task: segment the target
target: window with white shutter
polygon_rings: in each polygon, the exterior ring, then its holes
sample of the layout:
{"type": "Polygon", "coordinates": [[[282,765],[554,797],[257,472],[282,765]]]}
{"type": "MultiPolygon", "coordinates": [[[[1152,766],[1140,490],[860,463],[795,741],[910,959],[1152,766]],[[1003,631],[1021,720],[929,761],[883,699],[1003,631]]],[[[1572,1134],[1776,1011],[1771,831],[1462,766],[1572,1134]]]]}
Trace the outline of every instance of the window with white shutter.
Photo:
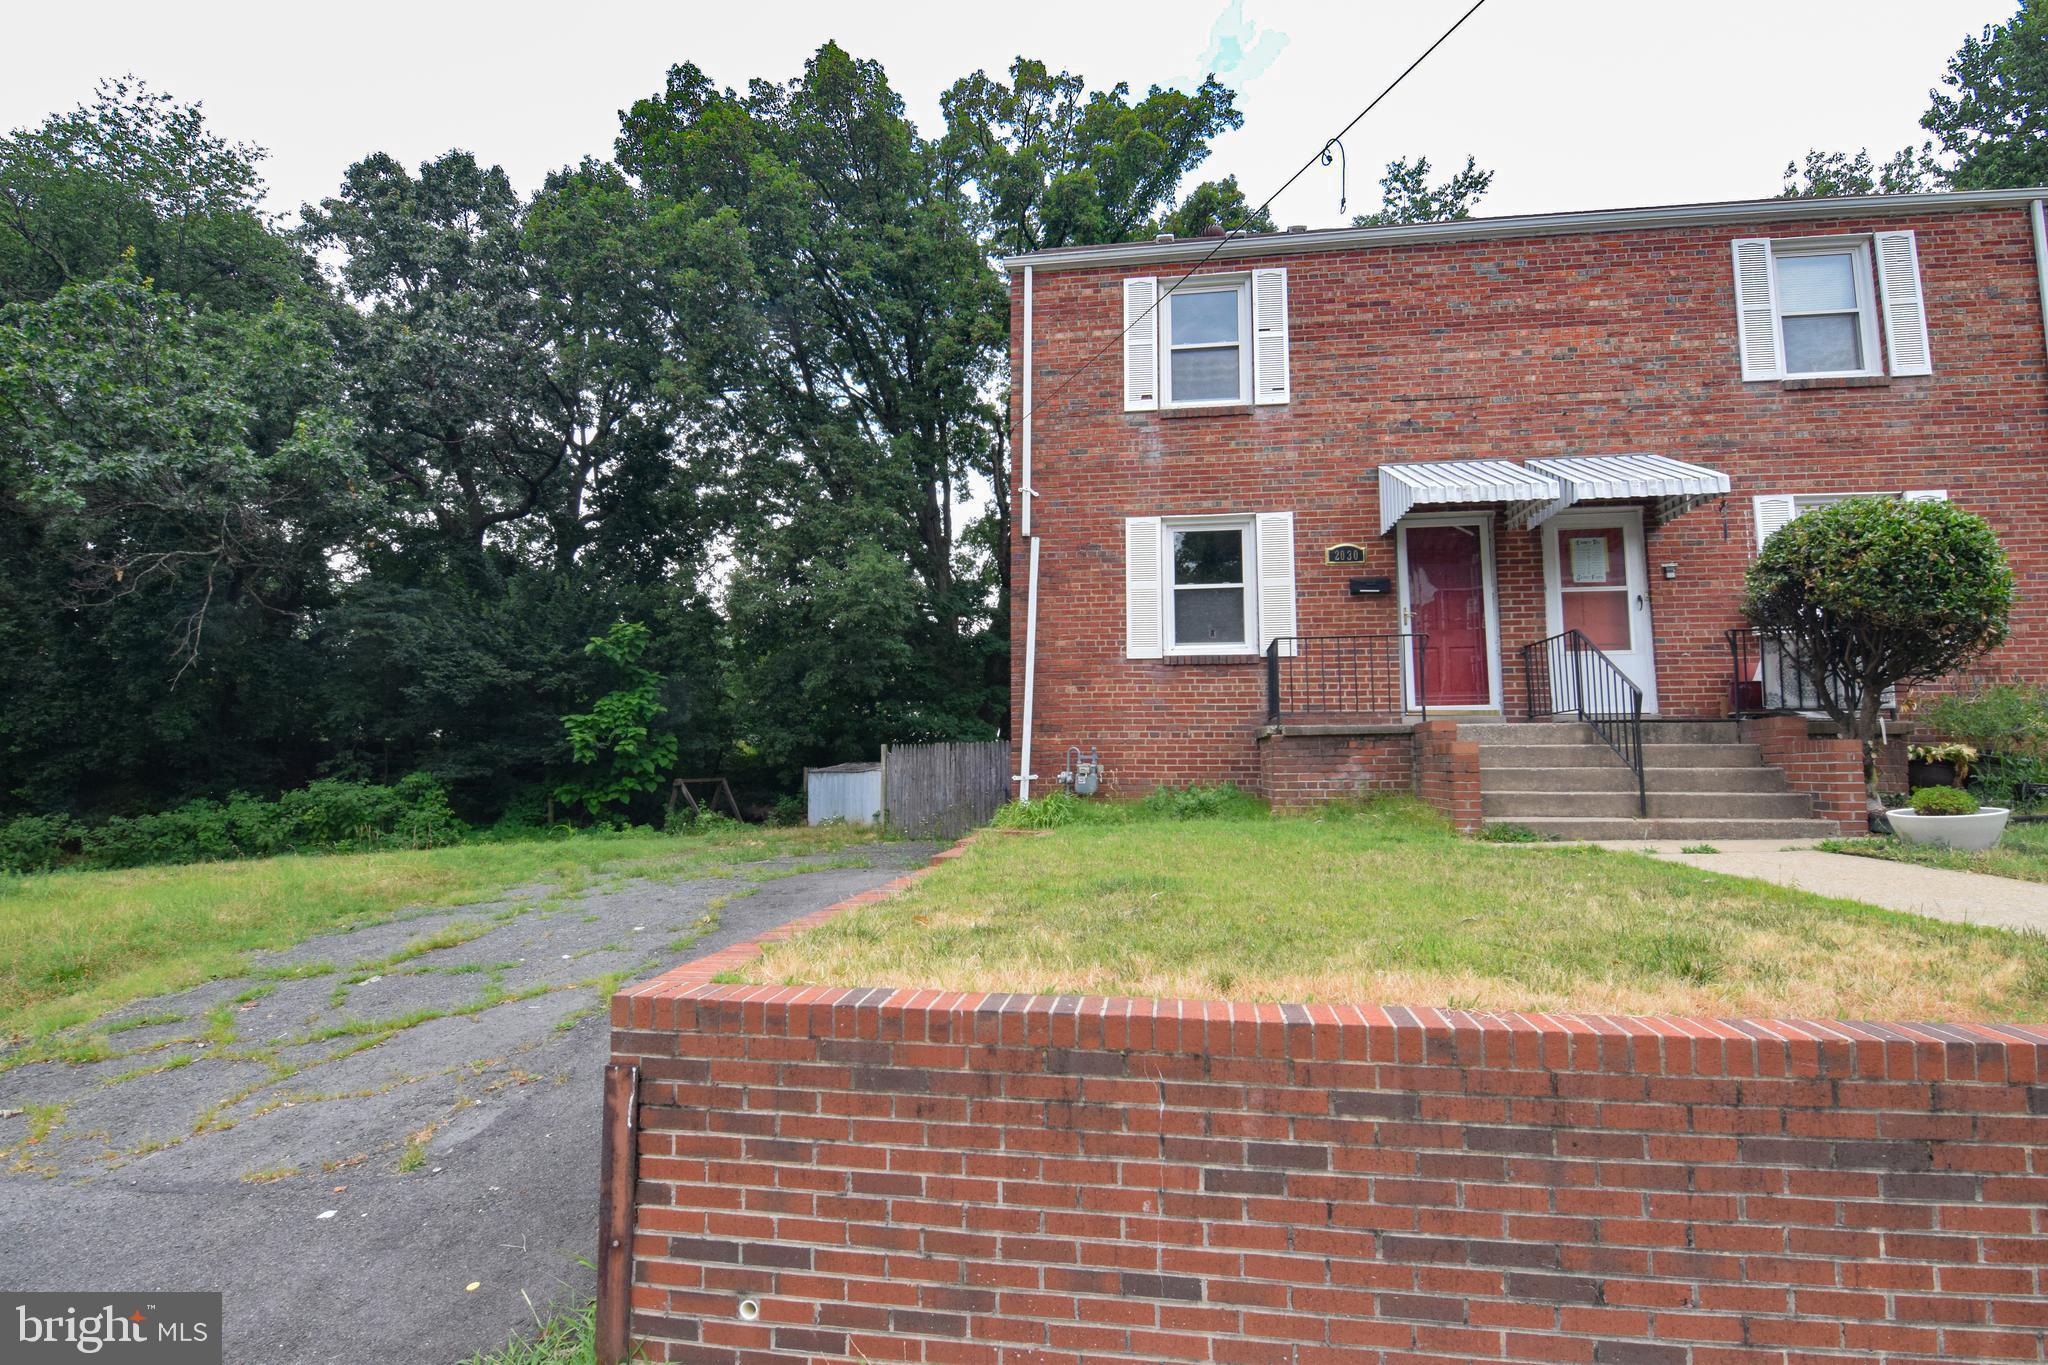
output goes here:
{"type": "Polygon", "coordinates": [[[1258,647],[1262,653],[1277,639],[1283,641],[1280,652],[1291,657],[1296,651],[1296,607],[1293,512],[1260,513],[1255,519],[1259,584],[1258,597],[1258,647]]]}
{"type": "Polygon", "coordinates": [[[1293,512],[1246,515],[1128,518],[1125,522],[1127,658],[1262,653],[1276,638],[1291,642],[1282,648],[1291,655],[1296,628],[1293,512]]]}
{"type": "Polygon", "coordinates": [[[1158,280],[1148,277],[1126,279],[1123,284],[1123,312],[1124,408],[1128,411],[1157,409],[1158,403],[1159,369],[1158,280]]]}
{"type": "Polygon", "coordinates": [[[1761,547],[1771,534],[1805,513],[1854,498],[1898,498],[1904,501],[1948,501],[1947,490],[1908,490],[1897,494],[1886,491],[1849,493],[1776,494],[1755,496],[1754,501],[1757,547],[1761,547]]]}
{"type": "Polygon", "coordinates": [[[1771,264],[1771,248],[1767,238],[1736,239],[1733,248],[1739,346],[1743,380],[1767,380],[1780,378],[1780,368],[1771,264]]]}
{"type": "Polygon", "coordinates": [[[1915,238],[1912,231],[1884,232],[1876,235],[1877,272],[1883,303],[1884,327],[1891,375],[1930,375],[1932,368],[1915,238]]]}
{"type": "Polygon", "coordinates": [[[1125,559],[1127,638],[1127,657],[1137,659],[1160,658],[1163,652],[1163,628],[1161,594],[1162,523],[1159,517],[1126,518],[1125,527],[1125,559]]]}
{"type": "Polygon", "coordinates": [[[1932,373],[1925,312],[1913,232],[1800,239],[1743,238],[1733,242],[1739,356],[1744,381],[1865,377],[1932,373]]]}
{"type": "Polygon", "coordinates": [[[1253,361],[1255,402],[1259,404],[1283,404],[1290,401],[1290,377],[1288,293],[1285,269],[1272,268],[1253,271],[1251,285],[1254,349],[1253,361]]]}
{"type": "Polygon", "coordinates": [[[1761,548],[1771,535],[1794,519],[1798,512],[1794,495],[1759,495],[1754,498],[1754,506],[1757,548],[1761,548]]]}

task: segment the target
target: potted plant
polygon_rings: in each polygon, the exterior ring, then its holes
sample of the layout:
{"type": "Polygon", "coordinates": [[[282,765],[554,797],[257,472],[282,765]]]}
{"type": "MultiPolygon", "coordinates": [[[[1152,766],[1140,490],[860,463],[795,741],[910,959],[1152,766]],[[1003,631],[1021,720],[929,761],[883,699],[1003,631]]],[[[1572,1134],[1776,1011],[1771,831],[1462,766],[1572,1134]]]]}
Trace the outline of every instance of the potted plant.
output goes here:
{"type": "Polygon", "coordinates": [[[1969,744],[1958,742],[1908,745],[1908,774],[1910,786],[1915,789],[1936,786],[1962,787],[1966,784],[1971,770],[1978,757],[1978,750],[1969,744]]]}
{"type": "Polygon", "coordinates": [[[1889,823],[1899,838],[1908,843],[1937,845],[1964,851],[1981,851],[1993,847],[2001,837],[2010,815],[2009,807],[1982,807],[1970,793],[1953,786],[1930,786],[1914,790],[1907,806],[1886,811],[1889,823]]]}

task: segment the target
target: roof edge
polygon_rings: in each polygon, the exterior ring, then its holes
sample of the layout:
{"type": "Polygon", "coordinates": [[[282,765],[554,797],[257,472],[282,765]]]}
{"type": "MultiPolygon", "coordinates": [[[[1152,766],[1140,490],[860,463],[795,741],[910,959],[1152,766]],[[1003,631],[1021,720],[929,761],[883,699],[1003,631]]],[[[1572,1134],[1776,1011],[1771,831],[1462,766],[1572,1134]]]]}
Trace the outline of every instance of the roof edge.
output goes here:
{"type": "Polygon", "coordinates": [[[1947,212],[2023,206],[2048,198],[2048,187],[2018,189],[1794,199],[1769,199],[1609,210],[1587,210],[1364,228],[1340,228],[1233,236],[1218,244],[1214,237],[1056,248],[1002,257],[997,262],[1006,272],[1024,267],[1051,270],[1147,262],[1172,263],[1200,261],[1213,250],[1218,261],[1253,256],[1302,254],[1364,247],[1717,225],[1762,221],[1793,222],[1914,212],[1947,212]]]}

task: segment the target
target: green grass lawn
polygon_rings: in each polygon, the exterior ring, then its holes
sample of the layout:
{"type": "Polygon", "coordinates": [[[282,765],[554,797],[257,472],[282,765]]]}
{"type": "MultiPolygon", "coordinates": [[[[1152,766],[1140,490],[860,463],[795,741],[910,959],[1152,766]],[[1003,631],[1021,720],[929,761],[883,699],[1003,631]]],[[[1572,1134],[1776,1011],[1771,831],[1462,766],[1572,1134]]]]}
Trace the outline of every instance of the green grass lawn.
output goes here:
{"type": "Polygon", "coordinates": [[[0,876],[0,1038],[35,1038],[93,1018],[119,1004],[239,972],[247,950],[280,947],[412,907],[443,907],[488,901],[517,886],[542,883],[572,891],[607,877],[717,875],[739,863],[834,849],[875,838],[869,830],[839,826],[785,830],[745,826],[682,836],[647,832],[466,844],[432,850],[304,856],[136,869],[0,876]]]}
{"type": "Polygon", "coordinates": [[[1966,852],[1925,845],[1911,845],[1891,836],[1823,841],[1818,847],[1828,851],[1954,870],[1977,872],[2035,882],[2048,883],[2048,822],[2009,823],[1997,846],[1981,852],[1966,852]]]}
{"type": "MultiPolygon", "coordinates": [[[[501,1350],[482,1351],[460,1365],[597,1365],[593,1304],[587,1304],[548,1320],[536,1320],[535,1331],[515,1337],[501,1350]]],[[[637,1348],[632,1359],[642,1359],[637,1348]]]]}
{"type": "Polygon", "coordinates": [[[1245,816],[1183,821],[1131,815],[1066,824],[1036,836],[989,834],[903,895],[772,946],[740,978],[768,984],[888,985],[1135,996],[1426,1004],[1472,1008],[1776,1014],[1915,1019],[2048,1019],[2048,939],[1894,913],[1631,854],[1589,848],[1497,845],[1456,837],[1424,809],[1403,802],[1314,818],[1245,816]]]}

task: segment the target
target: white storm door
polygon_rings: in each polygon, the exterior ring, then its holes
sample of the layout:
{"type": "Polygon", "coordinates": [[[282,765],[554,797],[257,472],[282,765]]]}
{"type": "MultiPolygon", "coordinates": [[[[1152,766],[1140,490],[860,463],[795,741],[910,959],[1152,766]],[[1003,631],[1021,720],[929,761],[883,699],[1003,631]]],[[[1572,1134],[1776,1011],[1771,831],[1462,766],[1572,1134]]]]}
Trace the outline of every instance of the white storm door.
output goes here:
{"type": "MultiPolygon", "coordinates": [[[[1621,508],[1566,512],[1542,524],[1548,630],[1553,635],[1572,629],[1580,631],[1643,691],[1645,713],[1657,711],[1655,656],[1641,509],[1621,508]]],[[[1570,679],[1555,679],[1553,684],[1559,704],[1572,704],[1570,679]]]]}

